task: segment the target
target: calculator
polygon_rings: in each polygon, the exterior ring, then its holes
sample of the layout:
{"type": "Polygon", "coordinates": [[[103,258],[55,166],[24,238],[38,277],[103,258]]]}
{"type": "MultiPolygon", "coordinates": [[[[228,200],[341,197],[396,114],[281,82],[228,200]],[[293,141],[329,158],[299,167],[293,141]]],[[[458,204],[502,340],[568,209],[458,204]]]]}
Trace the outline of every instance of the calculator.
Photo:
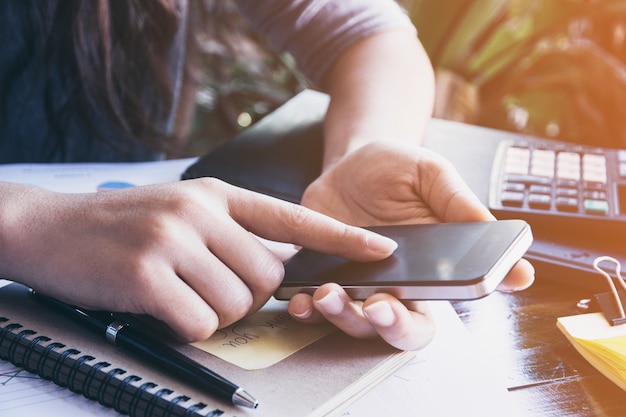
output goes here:
{"type": "Polygon", "coordinates": [[[608,239],[626,231],[626,150],[603,148],[530,137],[517,137],[504,140],[498,145],[490,178],[488,207],[498,219],[519,218],[526,220],[531,226],[535,235],[586,238],[603,235],[608,239]]]}

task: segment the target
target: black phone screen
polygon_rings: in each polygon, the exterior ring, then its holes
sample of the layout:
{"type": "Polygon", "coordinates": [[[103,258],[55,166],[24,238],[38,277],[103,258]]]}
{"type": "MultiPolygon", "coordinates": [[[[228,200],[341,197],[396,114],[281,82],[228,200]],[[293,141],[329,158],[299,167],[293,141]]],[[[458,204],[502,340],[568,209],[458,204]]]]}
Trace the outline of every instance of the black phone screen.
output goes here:
{"type": "MultiPolygon", "coordinates": [[[[346,287],[368,287],[377,288],[433,286],[437,288],[480,285],[491,277],[493,271],[499,268],[504,261],[508,269],[495,278],[501,280],[530,244],[526,236],[530,234],[527,224],[519,219],[502,221],[371,227],[370,229],[393,239],[399,244],[394,254],[384,260],[372,262],[358,262],[305,249],[297,253],[285,266],[285,277],[281,288],[313,288],[328,282],[334,282],[346,287]],[[526,237],[521,249],[516,245],[526,237]]],[[[445,295],[436,298],[451,298],[445,295]]]]}

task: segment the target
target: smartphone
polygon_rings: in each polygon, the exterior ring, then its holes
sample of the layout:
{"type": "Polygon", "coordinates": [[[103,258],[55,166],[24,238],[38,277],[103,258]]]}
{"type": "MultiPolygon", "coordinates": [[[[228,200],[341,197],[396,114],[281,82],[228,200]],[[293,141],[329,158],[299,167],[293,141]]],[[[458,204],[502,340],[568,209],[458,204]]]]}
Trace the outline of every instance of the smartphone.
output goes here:
{"type": "Polygon", "coordinates": [[[303,248],[286,263],[284,280],[274,295],[278,299],[288,299],[300,292],[311,294],[324,283],[333,282],[342,286],[353,299],[365,299],[377,292],[389,293],[402,300],[464,300],[481,298],[494,291],[512,267],[524,254],[531,245],[533,238],[529,225],[524,220],[513,219],[485,222],[448,223],[373,227],[368,229],[394,239],[399,245],[392,255],[384,260],[371,262],[357,262],[303,248]]]}

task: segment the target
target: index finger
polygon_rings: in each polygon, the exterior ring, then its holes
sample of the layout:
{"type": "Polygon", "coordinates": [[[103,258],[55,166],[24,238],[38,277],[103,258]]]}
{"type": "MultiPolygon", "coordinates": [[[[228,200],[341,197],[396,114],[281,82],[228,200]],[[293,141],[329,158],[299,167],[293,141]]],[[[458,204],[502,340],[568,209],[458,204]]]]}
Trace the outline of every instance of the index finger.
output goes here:
{"type": "Polygon", "coordinates": [[[248,230],[261,237],[271,240],[295,244],[321,252],[330,253],[354,260],[361,261],[370,261],[382,259],[389,256],[397,247],[397,243],[389,238],[365,229],[349,225],[300,205],[232,186],[232,193],[229,193],[228,205],[229,213],[234,220],[248,230]]]}

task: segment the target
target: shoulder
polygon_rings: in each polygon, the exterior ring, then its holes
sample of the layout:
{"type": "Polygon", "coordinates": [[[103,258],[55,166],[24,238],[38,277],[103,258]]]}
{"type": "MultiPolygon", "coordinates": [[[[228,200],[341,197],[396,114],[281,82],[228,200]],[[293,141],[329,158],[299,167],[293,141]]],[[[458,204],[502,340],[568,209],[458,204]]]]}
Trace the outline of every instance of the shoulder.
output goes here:
{"type": "Polygon", "coordinates": [[[252,20],[273,16],[277,19],[284,19],[289,18],[294,21],[300,21],[314,18],[319,19],[328,17],[334,20],[340,17],[355,16],[357,20],[343,21],[347,24],[358,22],[361,18],[375,15],[381,19],[387,19],[391,21],[407,21],[406,14],[396,1],[392,0],[268,0],[261,1],[254,0],[232,0],[246,16],[252,20]]]}
{"type": "Polygon", "coordinates": [[[290,52],[296,59],[301,70],[315,82],[319,81],[330,64],[345,48],[357,41],[378,32],[393,28],[402,27],[416,31],[405,11],[393,0],[233,0],[243,15],[248,18],[255,30],[265,36],[276,50],[290,52]]]}

